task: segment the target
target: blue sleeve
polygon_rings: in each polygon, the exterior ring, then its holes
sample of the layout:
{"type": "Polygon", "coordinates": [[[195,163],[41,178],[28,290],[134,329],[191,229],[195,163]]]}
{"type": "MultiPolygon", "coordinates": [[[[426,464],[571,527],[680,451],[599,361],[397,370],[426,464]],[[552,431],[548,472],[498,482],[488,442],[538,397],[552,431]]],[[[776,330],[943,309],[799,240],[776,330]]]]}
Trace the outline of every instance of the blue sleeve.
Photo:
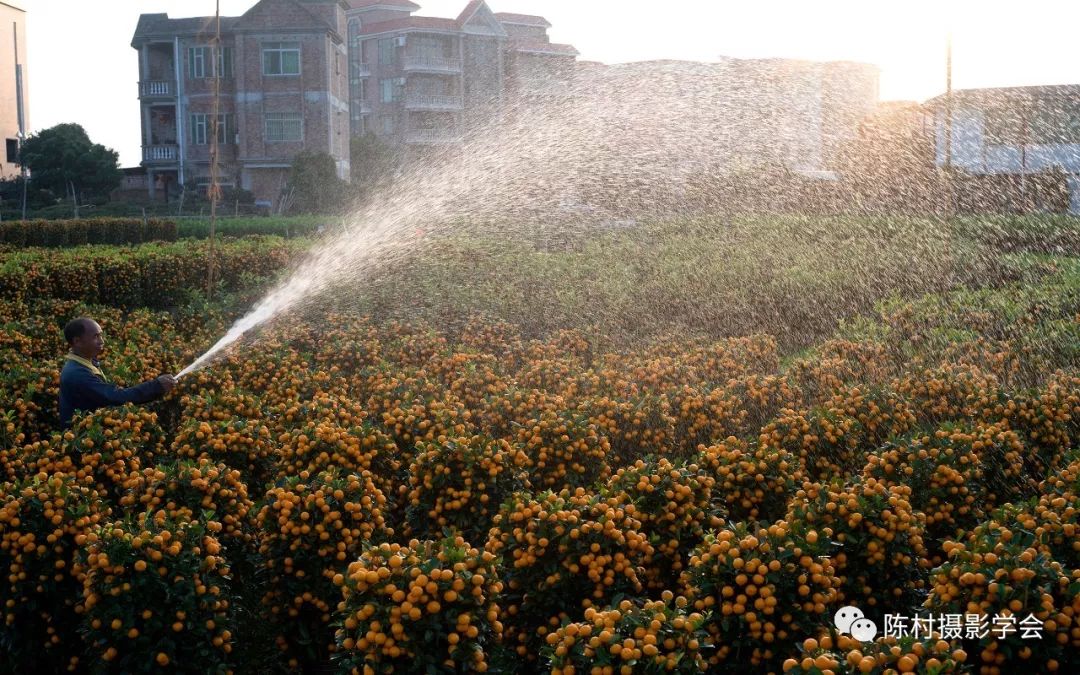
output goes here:
{"type": "Polygon", "coordinates": [[[109,405],[120,405],[128,403],[144,403],[154,400],[164,394],[163,386],[155,379],[150,380],[129,388],[122,388],[107,382],[85,369],[80,369],[79,377],[76,385],[85,398],[86,402],[96,407],[101,407],[109,405]]]}

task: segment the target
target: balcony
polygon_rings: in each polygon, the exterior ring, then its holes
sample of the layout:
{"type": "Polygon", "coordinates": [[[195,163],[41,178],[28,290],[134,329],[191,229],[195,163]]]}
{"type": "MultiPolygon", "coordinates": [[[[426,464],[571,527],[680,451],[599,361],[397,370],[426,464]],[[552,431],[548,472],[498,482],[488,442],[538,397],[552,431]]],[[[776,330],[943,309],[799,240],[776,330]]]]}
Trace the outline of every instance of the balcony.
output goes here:
{"type": "Polygon", "coordinates": [[[463,100],[461,96],[439,95],[413,94],[411,93],[406,96],[405,103],[406,109],[413,110],[461,110],[463,106],[463,100]]]}
{"type": "Polygon", "coordinates": [[[369,63],[359,63],[353,62],[350,67],[350,75],[355,81],[355,78],[366,77],[371,75],[371,68],[369,63]]]}
{"type": "Polygon", "coordinates": [[[408,143],[421,144],[460,143],[463,139],[463,135],[461,130],[456,128],[427,128],[425,129],[411,129],[406,132],[405,141],[408,143]]]}
{"type": "Polygon", "coordinates": [[[176,94],[174,82],[169,80],[149,80],[149,81],[139,81],[139,97],[144,99],[149,98],[174,98],[176,94]]]}
{"type": "Polygon", "coordinates": [[[155,145],[146,145],[142,146],[144,164],[168,164],[177,162],[178,152],[178,146],[175,144],[157,144],[155,145]]]}
{"type": "Polygon", "coordinates": [[[462,64],[461,59],[436,56],[422,55],[406,55],[403,61],[403,67],[406,72],[424,72],[457,74],[462,72],[462,64]]]}

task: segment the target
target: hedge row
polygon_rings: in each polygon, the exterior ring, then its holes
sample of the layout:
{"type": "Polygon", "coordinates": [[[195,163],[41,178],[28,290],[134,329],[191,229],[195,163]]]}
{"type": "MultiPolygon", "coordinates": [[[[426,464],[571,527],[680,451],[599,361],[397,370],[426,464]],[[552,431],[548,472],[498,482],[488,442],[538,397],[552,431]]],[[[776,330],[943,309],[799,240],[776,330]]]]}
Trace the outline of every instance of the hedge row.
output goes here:
{"type": "MultiPolygon", "coordinates": [[[[182,302],[190,291],[204,288],[206,284],[208,243],[199,242],[150,243],[131,248],[103,246],[73,250],[22,250],[0,255],[0,299],[18,302],[50,298],[74,300],[122,308],[140,307],[165,308],[182,302]]],[[[270,277],[286,267],[304,247],[300,241],[287,242],[277,237],[253,237],[245,239],[218,243],[215,255],[216,277],[223,291],[235,291],[270,277]]]]}
{"type": "MultiPolygon", "coordinates": [[[[93,218],[87,219],[8,221],[0,222],[0,244],[9,244],[15,247],[39,247],[58,248],[88,244],[128,245],[156,241],[174,241],[187,238],[204,239],[209,237],[210,222],[207,218],[176,220],[153,218],[93,218]]],[[[300,216],[283,218],[253,217],[226,217],[218,220],[215,231],[219,236],[234,237],[261,235],[281,236],[288,238],[313,235],[326,227],[336,227],[341,219],[318,216],[300,216]]]]}
{"type": "MultiPolygon", "coordinates": [[[[326,216],[255,217],[241,217],[223,217],[217,220],[215,231],[217,235],[237,237],[255,235],[271,235],[289,238],[317,234],[321,228],[338,226],[341,218],[326,216]]],[[[209,218],[204,218],[179,220],[177,227],[179,239],[196,238],[201,239],[209,237],[209,218]]]]}
{"type": "Polygon", "coordinates": [[[87,219],[11,221],[0,223],[0,242],[20,247],[26,246],[56,248],[86,244],[106,244],[121,245],[157,241],[176,241],[178,231],[176,222],[171,220],[126,218],[95,218],[87,219]]]}

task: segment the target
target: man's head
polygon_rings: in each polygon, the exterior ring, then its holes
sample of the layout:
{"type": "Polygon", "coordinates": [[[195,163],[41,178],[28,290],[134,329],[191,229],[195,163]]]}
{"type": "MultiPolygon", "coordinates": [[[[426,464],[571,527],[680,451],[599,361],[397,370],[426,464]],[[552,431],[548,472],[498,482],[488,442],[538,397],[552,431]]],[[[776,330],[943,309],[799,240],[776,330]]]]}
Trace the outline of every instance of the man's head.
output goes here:
{"type": "Polygon", "coordinates": [[[101,328],[95,321],[86,317],[79,317],[68,322],[64,329],[64,335],[73,353],[84,358],[94,359],[104,350],[104,341],[101,328]]]}

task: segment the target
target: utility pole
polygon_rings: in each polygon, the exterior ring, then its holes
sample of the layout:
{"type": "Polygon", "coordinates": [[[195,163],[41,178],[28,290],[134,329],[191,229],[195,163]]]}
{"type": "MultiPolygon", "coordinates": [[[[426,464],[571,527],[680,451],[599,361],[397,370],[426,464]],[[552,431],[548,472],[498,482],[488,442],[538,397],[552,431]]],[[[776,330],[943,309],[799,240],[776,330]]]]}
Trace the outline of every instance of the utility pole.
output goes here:
{"type": "Polygon", "coordinates": [[[1020,179],[1021,195],[1021,203],[1020,210],[1022,214],[1027,214],[1030,210],[1030,202],[1028,194],[1028,146],[1031,142],[1030,136],[1031,130],[1031,117],[1036,105],[1036,98],[1032,95],[1026,98],[1021,105],[1022,117],[1022,124],[1020,140],[1021,144],[1021,175],[1020,179]]]}
{"type": "Polygon", "coordinates": [[[216,0],[216,9],[215,18],[216,24],[211,66],[213,70],[213,97],[212,114],[209,129],[211,135],[210,150],[210,183],[207,191],[211,206],[208,257],[207,294],[208,299],[212,299],[215,268],[215,252],[216,208],[221,195],[218,172],[218,157],[219,145],[218,141],[220,109],[220,81],[225,62],[221,44],[220,0],[216,0]]]}
{"type": "Polygon", "coordinates": [[[947,196],[946,213],[947,220],[951,220],[954,214],[954,189],[952,171],[952,135],[953,113],[952,74],[952,34],[951,30],[947,33],[946,42],[946,83],[945,106],[944,134],[944,164],[947,196]]]}
{"type": "Polygon", "coordinates": [[[19,160],[22,183],[22,193],[21,216],[22,220],[26,220],[27,212],[27,171],[21,157],[21,147],[26,138],[25,127],[25,120],[23,96],[23,83],[22,66],[19,62],[17,23],[13,22],[14,54],[16,85],[17,112],[18,132],[17,136],[20,155],[19,160]]]}

